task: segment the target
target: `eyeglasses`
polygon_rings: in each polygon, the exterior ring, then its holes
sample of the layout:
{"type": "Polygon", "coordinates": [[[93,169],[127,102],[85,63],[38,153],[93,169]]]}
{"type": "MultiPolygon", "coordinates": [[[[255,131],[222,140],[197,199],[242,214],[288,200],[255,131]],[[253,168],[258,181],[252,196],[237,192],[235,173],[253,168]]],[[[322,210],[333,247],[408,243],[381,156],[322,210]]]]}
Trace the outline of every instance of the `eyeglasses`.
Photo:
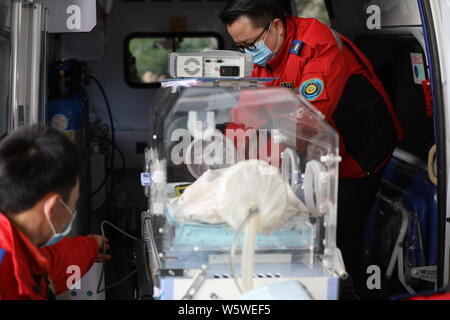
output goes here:
{"type": "Polygon", "coordinates": [[[244,45],[239,45],[233,44],[232,46],[233,50],[238,51],[242,53],[245,53],[245,50],[252,51],[254,51],[256,48],[256,43],[261,36],[270,28],[271,24],[270,22],[263,30],[255,39],[254,41],[248,44],[244,45]]]}

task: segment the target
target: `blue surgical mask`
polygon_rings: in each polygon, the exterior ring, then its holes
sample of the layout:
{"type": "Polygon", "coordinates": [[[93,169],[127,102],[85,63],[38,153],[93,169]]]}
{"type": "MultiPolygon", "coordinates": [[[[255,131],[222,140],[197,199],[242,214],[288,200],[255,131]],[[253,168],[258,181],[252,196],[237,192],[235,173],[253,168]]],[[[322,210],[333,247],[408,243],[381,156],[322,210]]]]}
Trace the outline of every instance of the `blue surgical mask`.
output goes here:
{"type": "Polygon", "coordinates": [[[42,247],[53,245],[60,241],[61,240],[69,234],[72,228],[72,225],[77,213],[72,211],[68,206],[66,203],[64,203],[60,198],[60,204],[71,214],[72,218],[70,222],[68,224],[64,229],[64,230],[59,233],[57,233],[55,228],[49,218],[47,218],[47,220],[52,230],[53,234],[51,237],[42,247]]]}
{"type": "MultiPolygon", "coordinates": [[[[270,25],[267,33],[265,38],[261,40],[256,43],[256,48],[252,51],[246,49],[245,52],[247,54],[251,54],[253,57],[253,62],[258,65],[264,67],[266,66],[268,61],[272,59],[276,53],[276,51],[275,51],[270,50],[265,43],[265,39],[266,39],[270,31],[271,25],[270,25]]],[[[276,50],[278,49],[278,43],[279,37],[277,40],[277,48],[276,50]]]]}

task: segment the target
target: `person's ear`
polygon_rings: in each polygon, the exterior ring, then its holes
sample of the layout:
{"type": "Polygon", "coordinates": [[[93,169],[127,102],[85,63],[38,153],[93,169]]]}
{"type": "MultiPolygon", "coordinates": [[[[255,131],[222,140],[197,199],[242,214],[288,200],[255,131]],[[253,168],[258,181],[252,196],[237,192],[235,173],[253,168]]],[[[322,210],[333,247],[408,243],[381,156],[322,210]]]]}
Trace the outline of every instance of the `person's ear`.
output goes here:
{"type": "Polygon", "coordinates": [[[284,36],[285,32],[285,29],[284,24],[282,20],[278,18],[277,17],[274,21],[273,19],[273,24],[275,25],[275,29],[277,33],[278,36],[284,36]]]}
{"type": "Polygon", "coordinates": [[[56,207],[61,197],[57,194],[49,194],[44,200],[43,208],[44,214],[50,221],[54,221],[54,215],[56,207]]]}

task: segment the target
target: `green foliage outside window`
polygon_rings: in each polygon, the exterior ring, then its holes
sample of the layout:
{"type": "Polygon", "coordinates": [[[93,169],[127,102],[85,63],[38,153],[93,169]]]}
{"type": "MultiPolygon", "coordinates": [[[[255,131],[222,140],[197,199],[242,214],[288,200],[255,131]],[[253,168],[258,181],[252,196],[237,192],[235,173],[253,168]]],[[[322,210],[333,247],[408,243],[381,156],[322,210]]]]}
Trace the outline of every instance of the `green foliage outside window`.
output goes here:
{"type": "Polygon", "coordinates": [[[188,37],[166,38],[137,37],[130,40],[128,49],[133,58],[135,66],[130,65],[129,72],[131,81],[135,83],[155,83],[163,79],[168,77],[167,71],[168,69],[168,57],[171,52],[192,52],[208,50],[217,50],[219,45],[217,39],[213,37],[188,37]]]}
{"type": "Polygon", "coordinates": [[[325,24],[329,26],[330,22],[329,16],[325,5],[324,0],[294,0],[294,4],[296,8],[297,14],[299,17],[308,18],[315,18],[325,24]]]}

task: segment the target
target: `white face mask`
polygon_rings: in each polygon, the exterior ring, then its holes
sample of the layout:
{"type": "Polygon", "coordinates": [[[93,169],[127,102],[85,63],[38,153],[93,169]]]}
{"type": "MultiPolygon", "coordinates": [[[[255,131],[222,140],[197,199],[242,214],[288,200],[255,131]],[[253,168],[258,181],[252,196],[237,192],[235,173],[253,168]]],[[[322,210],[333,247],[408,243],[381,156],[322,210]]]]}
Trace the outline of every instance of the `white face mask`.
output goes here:
{"type": "Polygon", "coordinates": [[[51,237],[42,247],[49,246],[55,244],[61,240],[69,234],[72,228],[72,224],[77,214],[76,210],[74,213],[65,202],[60,199],[59,201],[62,206],[71,214],[72,218],[71,220],[65,228],[59,233],[57,233],[55,228],[50,220],[46,215],[47,219],[47,220],[52,230],[53,234],[51,237]]]}

